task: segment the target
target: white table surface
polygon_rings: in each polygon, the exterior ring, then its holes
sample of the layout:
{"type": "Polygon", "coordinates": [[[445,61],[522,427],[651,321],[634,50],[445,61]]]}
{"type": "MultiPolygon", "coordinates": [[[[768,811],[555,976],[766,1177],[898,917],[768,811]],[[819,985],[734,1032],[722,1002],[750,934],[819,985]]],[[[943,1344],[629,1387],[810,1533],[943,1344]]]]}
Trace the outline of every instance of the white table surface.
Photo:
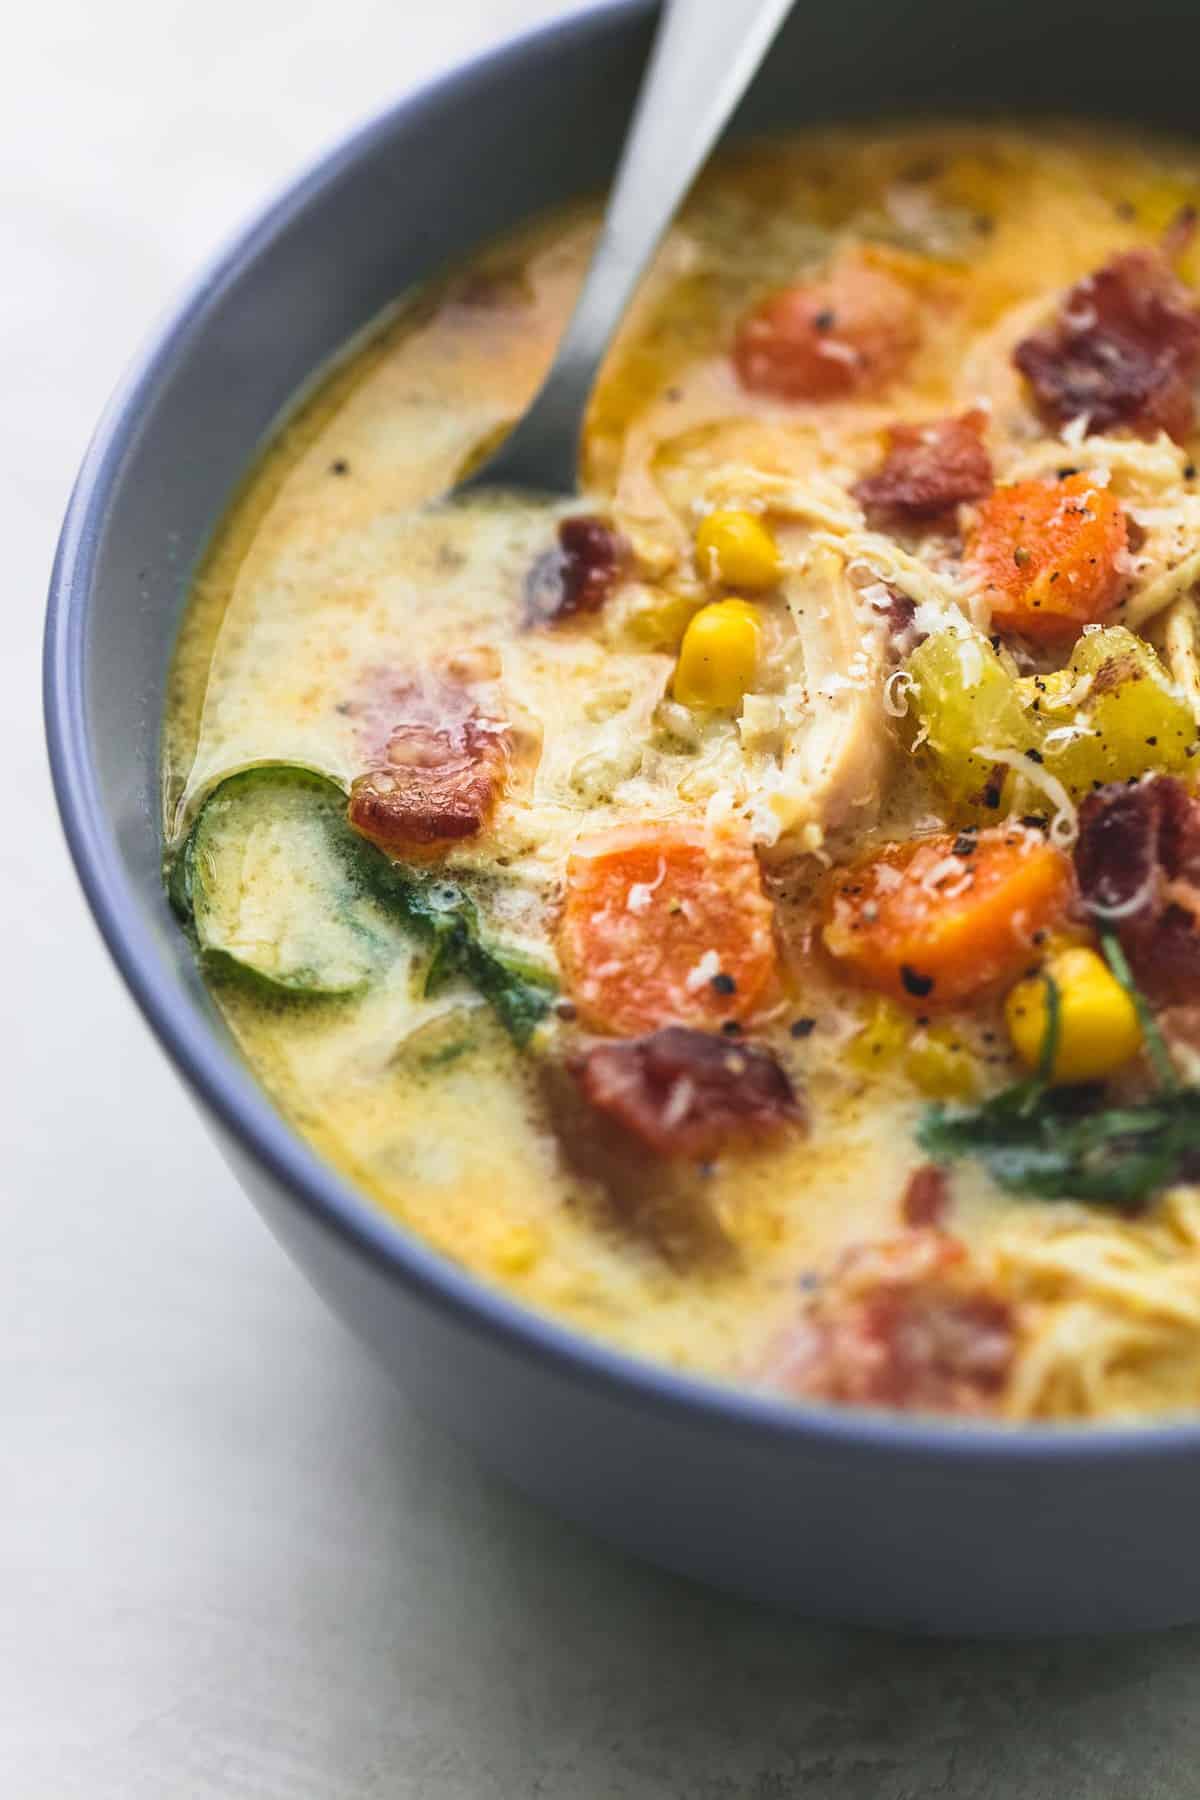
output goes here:
{"type": "Polygon", "coordinates": [[[61,508],[90,428],[120,368],[191,268],[296,165],[390,95],[481,43],[560,9],[548,0],[340,0],[322,8],[270,0],[32,0],[7,14],[0,56],[0,528],[3,532],[0,897],[4,967],[0,1078],[0,1793],[12,1800],[622,1800],[845,1799],[1189,1800],[1200,1793],[1200,1633],[1040,1647],[917,1644],[804,1626],[655,1574],[587,1541],[509,1493],[411,1411],[307,1290],[240,1195],[109,966],[75,889],[52,810],[41,739],[37,667],[43,593],[61,508]]]}

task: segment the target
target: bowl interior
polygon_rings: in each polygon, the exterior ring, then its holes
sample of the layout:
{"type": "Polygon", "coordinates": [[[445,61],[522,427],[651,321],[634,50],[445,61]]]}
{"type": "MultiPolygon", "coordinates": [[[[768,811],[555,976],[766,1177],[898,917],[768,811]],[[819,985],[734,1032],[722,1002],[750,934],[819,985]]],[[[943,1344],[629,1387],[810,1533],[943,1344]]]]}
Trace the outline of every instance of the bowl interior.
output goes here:
{"type": "MultiPolygon", "coordinates": [[[[51,748],[63,816],[89,897],[114,954],[167,1047],[213,1103],[244,1095],[234,1122],[261,1157],[272,1153],[295,1188],[311,1187],[308,1158],[260,1100],[217,1035],[221,1030],[163,896],[160,873],[158,746],[165,676],[191,571],[239,480],[302,386],[396,295],[478,241],[576,193],[601,187],[612,169],[650,38],[653,8],[637,0],[590,11],[467,67],[372,123],[303,178],[205,275],[117,396],[88,455],[64,530],[53,588],[46,671],[51,748]]],[[[1112,0],[1097,0],[1083,12],[1064,0],[981,0],[971,9],[939,0],[887,6],[879,0],[840,0],[836,7],[797,9],[733,128],[741,134],[833,117],[992,110],[1095,114],[1186,131],[1194,111],[1191,50],[1200,44],[1200,11],[1179,12],[1171,0],[1145,0],[1133,31],[1112,0]]],[[[364,1202],[353,1229],[366,1233],[364,1202]]]]}

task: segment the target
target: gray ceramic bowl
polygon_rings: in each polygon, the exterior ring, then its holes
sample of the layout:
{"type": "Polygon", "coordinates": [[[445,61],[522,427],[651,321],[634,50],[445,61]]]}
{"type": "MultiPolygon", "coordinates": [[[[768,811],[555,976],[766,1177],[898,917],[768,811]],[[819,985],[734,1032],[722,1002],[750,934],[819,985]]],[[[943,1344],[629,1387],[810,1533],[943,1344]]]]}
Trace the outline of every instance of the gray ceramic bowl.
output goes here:
{"type": "MultiPolygon", "coordinates": [[[[79,873],[108,946],[168,1054],[196,1095],[249,1192],[320,1291],[423,1406],[523,1489],[634,1551],[683,1572],[816,1615],[931,1632],[1045,1632],[1161,1624],[1200,1617],[1200,1423],[1141,1431],[1012,1431],[794,1408],[682,1378],[598,1347],[482,1288],[383,1217],[308,1151],[244,1072],[206,998],[160,890],[156,759],[165,674],[190,571],[239,478],[301,385],[394,295],[479,239],[607,178],[649,40],[651,9],[640,3],[602,6],[472,64],[386,113],[299,181],[203,276],[117,395],[96,434],[69,508],[53,578],[46,648],[46,706],[55,785],[79,873]]],[[[738,130],[848,115],[992,108],[1090,112],[1189,128],[1200,15],[1186,0],[1142,0],[1132,17],[1112,0],[977,0],[971,9],[939,0],[844,0],[798,10],[736,125],[738,130]]]]}

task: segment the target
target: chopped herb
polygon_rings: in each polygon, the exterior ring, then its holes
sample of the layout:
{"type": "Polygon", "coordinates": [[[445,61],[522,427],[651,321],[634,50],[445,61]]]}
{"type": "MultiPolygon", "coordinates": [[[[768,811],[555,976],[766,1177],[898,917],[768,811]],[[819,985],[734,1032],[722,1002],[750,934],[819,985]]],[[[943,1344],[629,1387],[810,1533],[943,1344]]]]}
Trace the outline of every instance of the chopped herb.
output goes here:
{"type": "Polygon", "coordinates": [[[1200,1167],[1200,1090],[1180,1089],[1134,1106],[1105,1108],[1093,1089],[1048,1089],[1036,1079],[1007,1088],[978,1106],[951,1112],[939,1105],[930,1109],[917,1130],[918,1144],[937,1160],[976,1156],[1002,1188],[1047,1199],[1074,1198],[1130,1207],[1140,1205],[1165,1184],[1200,1167]]]}
{"type": "Polygon", "coordinates": [[[1061,1026],[1058,985],[1046,974],[1047,1029],[1037,1072],[974,1106],[949,1108],[939,1104],[929,1109],[917,1128],[917,1141],[927,1154],[947,1162],[970,1156],[979,1159],[1002,1188],[1047,1199],[1073,1198],[1135,1208],[1172,1181],[1200,1173],[1200,1090],[1180,1086],[1162,1036],[1114,935],[1105,933],[1100,941],[1111,971],[1138,1007],[1147,1052],[1159,1084],[1158,1091],[1142,1102],[1107,1107],[1101,1087],[1051,1088],[1048,1084],[1061,1026]]]}
{"type": "Polygon", "coordinates": [[[555,1002],[555,989],[547,973],[518,954],[487,945],[481,935],[476,910],[468,896],[448,883],[423,880],[382,858],[382,865],[373,862],[369,878],[381,902],[396,911],[410,928],[433,944],[424,979],[424,994],[434,995],[455,976],[464,976],[491,1005],[503,1025],[518,1044],[524,1044],[555,1002]]]}
{"type": "Polygon", "coordinates": [[[1147,1052],[1157,1078],[1164,1091],[1173,1092],[1178,1085],[1177,1076],[1164,1040],[1149,1005],[1134,979],[1123,950],[1115,933],[1110,931],[1101,933],[1101,948],[1113,976],[1130,997],[1137,1012],[1147,1052]]]}

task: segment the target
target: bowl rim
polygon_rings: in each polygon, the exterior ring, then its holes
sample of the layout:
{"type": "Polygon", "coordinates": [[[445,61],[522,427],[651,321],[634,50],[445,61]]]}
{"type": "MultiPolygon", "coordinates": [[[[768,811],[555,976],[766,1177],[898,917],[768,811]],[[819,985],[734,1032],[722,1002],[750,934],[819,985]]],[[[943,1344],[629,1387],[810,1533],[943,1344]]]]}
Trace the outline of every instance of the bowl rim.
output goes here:
{"type": "Polygon", "coordinates": [[[651,11],[655,0],[594,0],[566,16],[511,35],[399,96],[323,151],[236,231],[171,305],[125,373],[98,422],[71,493],[50,577],[43,660],[43,705],[51,774],[63,830],[92,916],[122,977],[171,1063],[229,1134],[305,1214],[422,1303],[435,1306],[458,1324],[623,1403],[655,1408],[713,1428],[835,1453],[877,1452],[911,1462],[997,1465],[1124,1461],[1132,1455],[1176,1458],[1200,1453],[1200,1418],[1140,1425],[1098,1424],[1016,1425],[800,1403],[682,1372],[617,1349],[518,1301],[444,1257],[343,1178],[298,1135],[216,1032],[165,962],[144,919],[100,796],[85,691],[86,640],[95,587],[97,554],[111,499],[146,403],[192,337],[203,332],[209,307],[303,210],[401,122],[448,108],[466,80],[503,82],[509,71],[651,11]]]}

